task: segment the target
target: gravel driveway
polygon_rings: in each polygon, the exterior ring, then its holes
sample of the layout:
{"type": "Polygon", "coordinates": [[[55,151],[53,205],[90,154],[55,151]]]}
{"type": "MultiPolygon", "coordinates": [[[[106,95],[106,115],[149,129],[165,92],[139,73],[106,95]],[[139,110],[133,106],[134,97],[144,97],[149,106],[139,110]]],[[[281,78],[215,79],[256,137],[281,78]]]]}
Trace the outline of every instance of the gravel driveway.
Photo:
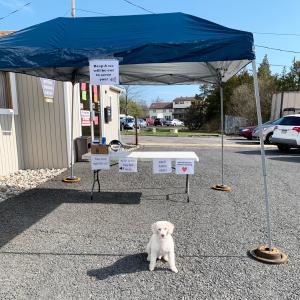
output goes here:
{"type": "MultiPolygon", "coordinates": [[[[184,193],[184,178],[177,175],[152,175],[152,165],[146,162],[138,163],[138,174],[119,174],[115,168],[101,174],[103,192],[95,195],[92,202],[88,196],[92,178],[88,163],[77,163],[74,172],[82,178],[81,184],[65,184],[61,182],[62,175],[37,188],[0,203],[0,299],[254,299],[300,299],[299,184],[300,152],[295,151],[287,155],[279,155],[276,149],[268,150],[269,183],[272,208],[272,229],[274,244],[289,254],[289,263],[284,265],[268,265],[257,262],[247,257],[247,250],[265,241],[265,212],[263,200],[259,150],[246,147],[225,148],[225,165],[226,183],[234,189],[231,193],[217,192],[209,188],[220,181],[220,149],[215,147],[194,148],[200,159],[195,176],[191,177],[191,202],[187,204],[184,193]],[[165,219],[174,222],[178,275],[169,271],[167,265],[160,262],[155,272],[149,272],[143,249],[151,235],[150,228],[152,222],[165,219]]],[[[145,150],[162,150],[153,147],[145,150]]]]}

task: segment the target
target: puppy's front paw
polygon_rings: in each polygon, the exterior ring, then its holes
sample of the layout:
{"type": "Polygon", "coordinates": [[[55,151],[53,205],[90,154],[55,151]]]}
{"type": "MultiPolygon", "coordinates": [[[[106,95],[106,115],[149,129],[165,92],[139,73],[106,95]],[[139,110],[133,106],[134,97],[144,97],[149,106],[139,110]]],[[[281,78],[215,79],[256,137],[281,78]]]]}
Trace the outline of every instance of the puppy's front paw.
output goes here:
{"type": "Polygon", "coordinates": [[[150,261],[150,256],[148,254],[147,259],[147,261],[151,262],[150,261]]]}
{"type": "Polygon", "coordinates": [[[171,268],[171,269],[174,273],[178,273],[178,269],[175,267],[171,268]]]}
{"type": "Polygon", "coordinates": [[[153,271],[155,267],[150,265],[149,268],[150,271],[153,271]]]}

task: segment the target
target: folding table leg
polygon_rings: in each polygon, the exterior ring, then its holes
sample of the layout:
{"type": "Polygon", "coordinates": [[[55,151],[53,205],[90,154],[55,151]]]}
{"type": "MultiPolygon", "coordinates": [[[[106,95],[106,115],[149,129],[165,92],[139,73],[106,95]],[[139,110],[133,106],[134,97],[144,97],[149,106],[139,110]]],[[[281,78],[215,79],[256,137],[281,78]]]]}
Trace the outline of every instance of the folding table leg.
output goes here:
{"type": "Polygon", "coordinates": [[[98,192],[100,192],[100,187],[99,174],[99,170],[97,170],[97,178],[98,188],[98,192]]]}
{"type": "Polygon", "coordinates": [[[188,198],[190,197],[189,192],[189,176],[187,173],[186,178],[186,185],[185,192],[187,195],[187,201],[188,203],[190,199],[188,198]]]}
{"type": "Polygon", "coordinates": [[[94,187],[96,180],[96,171],[94,171],[93,174],[93,183],[91,193],[91,201],[93,198],[93,193],[94,187]]]}

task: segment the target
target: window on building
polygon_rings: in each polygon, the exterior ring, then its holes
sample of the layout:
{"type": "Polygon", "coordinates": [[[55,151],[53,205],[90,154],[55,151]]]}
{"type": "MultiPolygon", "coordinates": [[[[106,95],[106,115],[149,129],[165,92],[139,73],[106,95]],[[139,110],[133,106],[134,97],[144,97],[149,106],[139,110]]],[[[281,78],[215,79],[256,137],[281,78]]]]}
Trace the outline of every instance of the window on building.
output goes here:
{"type": "Polygon", "coordinates": [[[152,109],[153,114],[155,111],[156,113],[156,109],[152,109]]]}
{"type": "Polygon", "coordinates": [[[166,109],[163,109],[163,112],[166,112],[166,109]]]}
{"type": "Polygon", "coordinates": [[[184,104],[184,100],[180,100],[180,104],[184,104]]]}
{"type": "Polygon", "coordinates": [[[12,99],[11,95],[10,86],[9,73],[5,72],[0,72],[0,108],[8,109],[12,109],[12,99]]]}

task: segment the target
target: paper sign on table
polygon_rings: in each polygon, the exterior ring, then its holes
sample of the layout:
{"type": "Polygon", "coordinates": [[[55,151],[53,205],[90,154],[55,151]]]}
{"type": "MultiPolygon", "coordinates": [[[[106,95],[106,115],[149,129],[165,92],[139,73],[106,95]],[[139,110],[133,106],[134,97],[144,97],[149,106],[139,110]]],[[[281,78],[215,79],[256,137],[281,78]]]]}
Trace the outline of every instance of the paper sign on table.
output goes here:
{"type": "Polygon", "coordinates": [[[194,174],[194,160],[187,160],[179,159],[181,160],[176,160],[176,174],[194,174]]]}
{"type": "Polygon", "coordinates": [[[171,159],[154,159],[153,162],[153,174],[157,174],[172,173],[172,163],[171,159]]]}
{"type": "Polygon", "coordinates": [[[92,154],[91,157],[91,168],[93,171],[98,170],[109,170],[110,168],[110,164],[109,155],[96,154],[92,154]]]}
{"type": "Polygon", "coordinates": [[[119,172],[137,172],[137,159],[135,158],[120,158],[119,161],[119,172]]]}

